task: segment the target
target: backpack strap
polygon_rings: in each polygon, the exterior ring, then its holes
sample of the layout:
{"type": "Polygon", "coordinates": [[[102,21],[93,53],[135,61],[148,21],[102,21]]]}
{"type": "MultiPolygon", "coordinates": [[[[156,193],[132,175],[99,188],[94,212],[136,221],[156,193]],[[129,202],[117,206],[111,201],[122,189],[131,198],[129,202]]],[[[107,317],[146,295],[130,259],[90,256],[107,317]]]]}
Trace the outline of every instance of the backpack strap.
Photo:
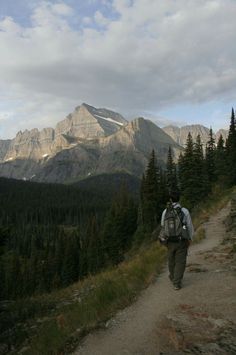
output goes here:
{"type": "Polygon", "coordinates": [[[179,206],[175,208],[173,209],[175,209],[182,224],[183,226],[184,224],[184,222],[183,222],[185,215],[182,209],[183,208],[179,206]]]}

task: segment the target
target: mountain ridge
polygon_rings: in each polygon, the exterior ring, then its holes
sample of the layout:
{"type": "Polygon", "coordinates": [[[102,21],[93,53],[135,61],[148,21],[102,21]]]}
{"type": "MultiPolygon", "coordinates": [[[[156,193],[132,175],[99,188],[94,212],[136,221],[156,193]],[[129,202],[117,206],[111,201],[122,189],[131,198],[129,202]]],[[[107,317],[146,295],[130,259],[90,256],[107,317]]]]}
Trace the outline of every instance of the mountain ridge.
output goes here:
{"type": "MultiPolygon", "coordinates": [[[[103,108],[96,108],[85,103],[79,106],[63,120],[57,123],[54,129],[50,127],[40,130],[36,128],[29,130],[19,131],[13,140],[0,140],[0,176],[26,180],[45,182],[68,183],[81,180],[92,175],[123,172],[140,177],[145,170],[151,151],[155,150],[158,162],[161,166],[165,166],[169,147],[172,148],[173,157],[176,162],[182,150],[189,130],[192,134],[194,140],[198,134],[202,135],[203,146],[209,138],[209,129],[201,125],[190,125],[182,127],[170,126],[160,128],[153,122],[142,117],[138,117],[128,122],[123,116],[116,112],[103,108]]],[[[221,130],[226,135],[227,131],[221,130]]]]}
{"type": "MultiPolygon", "coordinates": [[[[61,124],[60,129],[60,133],[55,135],[53,142],[48,145],[48,141],[51,143],[54,131],[50,128],[43,131],[44,135],[43,140],[46,144],[39,144],[39,138],[43,138],[38,130],[27,131],[18,133],[7,154],[4,162],[0,164],[1,172],[1,176],[45,182],[55,182],[59,183],[72,182],[76,180],[80,180],[92,175],[96,175],[104,173],[125,172],[140,177],[144,171],[152,149],[156,150],[158,162],[163,166],[167,158],[169,146],[171,146],[173,151],[173,156],[176,160],[182,148],[177,143],[160,128],[152,122],[141,117],[137,118],[130,122],[125,121],[119,114],[114,114],[113,118],[120,121],[114,133],[110,133],[108,129],[100,135],[102,131],[101,125],[94,133],[93,127],[90,136],[82,134],[78,134],[71,123],[72,118],[67,116],[66,123],[61,124]]],[[[82,107],[86,112],[85,122],[87,122],[86,130],[90,130],[91,119],[93,123],[95,118],[91,116],[91,111],[99,113],[103,117],[111,116],[111,112],[104,109],[97,110],[89,108],[90,112],[87,111],[87,107],[82,107]]],[[[111,130],[114,129],[114,122],[107,121],[109,126],[112,123],[111,130]]]]}

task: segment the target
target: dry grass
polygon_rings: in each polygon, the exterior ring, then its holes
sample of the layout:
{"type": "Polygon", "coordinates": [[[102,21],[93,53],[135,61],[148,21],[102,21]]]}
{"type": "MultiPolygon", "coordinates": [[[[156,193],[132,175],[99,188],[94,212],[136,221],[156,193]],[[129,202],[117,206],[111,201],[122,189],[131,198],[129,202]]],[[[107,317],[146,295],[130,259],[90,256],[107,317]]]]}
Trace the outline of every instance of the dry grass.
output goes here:
{"type": "Polygon", "coordinates": [[[158,242],[154,242],[148,249],[138,254],[130,260],[122,263],[118,266],[94,276],[90,277],[83,282],[80,282],[65,290],[57,292],[57,302],[61,297],[62,306],[48,319],[38,328],[37,334],[31,340],[29,349],[24,354],[61,354],[70,352],[78,343],[81,337],[89,331],[99,326],[104,326],[105,322],[113,316],[118,310],[123,308],[132,303],[139,293],[143,289],[156,279],[157,275],[161,270],[166,253],[166,249],[160,246],[158,242]],[[86,293],[86,297],[79,297],[65,305],[66,298],[75,293],[83,295],[83,290],[90,290],[86,293]]]}
{"type": "Polygon", "coordinates": [[[193,242],[194,244],[198,243],[204,239],[206,238],[205,230],[204,227],[200,227],[196,230],[193,242]]]}
{"type": "Polygon", "coordinates": [[[201,203],[193,209],[192,214],[193,223],[196,231],[204,222],[209,221],[209,217],[217,212],[225,206],[226,206],[228,202],[229,202],[232,195],[236,190],[236,188],[227,189],[227,190],[223,189],[220,186],[216,185],[213,190],[212,194],[203,202],[201,203]]]}

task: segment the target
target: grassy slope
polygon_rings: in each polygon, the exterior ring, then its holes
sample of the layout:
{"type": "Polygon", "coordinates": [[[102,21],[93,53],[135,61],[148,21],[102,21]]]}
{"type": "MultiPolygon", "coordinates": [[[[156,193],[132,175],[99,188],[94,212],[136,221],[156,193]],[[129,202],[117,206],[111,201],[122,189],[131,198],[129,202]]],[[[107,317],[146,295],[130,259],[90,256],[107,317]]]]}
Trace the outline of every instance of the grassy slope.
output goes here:
{"type": "MultiPolygon", "coordinates": [[[[23,338],[30,335],[30,341],[25,342],[25,350],[24,354],[58,354],[69,353],[78,343],[81,337],[93,329],[104,326],[107,320],[111,318],[118,310],[123,308],[132,303],[140,292],[152,282],[160,271],[164,263],[166,252],[165,248],[160,246],[157,241],[152,243],[141,249],[132,257],[118,266],[105,271],[95,276],[91,276],[82,282],[79,282],[65,289],[42,296],[18,302],[12,310],[19,320],[27,320],[26,331],[22,330],[22,322],[19,327],[18,338],[18,342],[21,343],[23,338]]],[[[232,191],[233,190],[223,191],[216,187],[213,195],[204,203],[196,207],[192,214],[196,232],[196,240],[204,238],[204,232],[201,224],[208,220],[209,216],[221,208],[229,201],[232,191]]]]}
{"type": "Polygon", "coordinates": [[[71,351],[83,335],[95,328],[105,325],[106,321],[114,315],[116,311],[125,307],[134,301],[140,291],[149,285],[160,271],[166,254],[165,248],[159,246],[159,243],[155,242],[148,249],[132,258],[130,261],[122,263],[118,266],[94,276],[89,277],[85,281],[77,283],[66,289],[45,296],[32,299],[27,301],[27,308],[30,302],[33,304],[37,314],[41,304],[45,308],[41,312],[41,325],[38,326],[36,335],[30,341],[30,347],[24,354],[48,354],[67,353],[71,351]],[[52,308],[51,313],[45,306],[47,303],[52,308]],[[44,312],[47,317],[42,318],[44,312]]]}

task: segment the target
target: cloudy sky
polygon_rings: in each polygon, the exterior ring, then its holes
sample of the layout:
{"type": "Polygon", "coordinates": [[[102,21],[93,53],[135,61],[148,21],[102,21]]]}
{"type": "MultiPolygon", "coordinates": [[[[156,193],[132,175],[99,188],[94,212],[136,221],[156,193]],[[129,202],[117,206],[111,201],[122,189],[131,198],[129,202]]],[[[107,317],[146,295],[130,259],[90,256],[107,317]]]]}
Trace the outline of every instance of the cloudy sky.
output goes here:
{"type": "Polygon", "coordinates": [[[142,115],[161,125],[167,123],[182,124],[200,123],[215,129],[228,127],[231,107],[235,105],[236,85],[236,0],[230,0],[49,0],[0,0],[0,139],[11,138],[20,130],[53,126],[83,101],[96,107],[104,107],[116,110],[128,118],[142,115]]]}

